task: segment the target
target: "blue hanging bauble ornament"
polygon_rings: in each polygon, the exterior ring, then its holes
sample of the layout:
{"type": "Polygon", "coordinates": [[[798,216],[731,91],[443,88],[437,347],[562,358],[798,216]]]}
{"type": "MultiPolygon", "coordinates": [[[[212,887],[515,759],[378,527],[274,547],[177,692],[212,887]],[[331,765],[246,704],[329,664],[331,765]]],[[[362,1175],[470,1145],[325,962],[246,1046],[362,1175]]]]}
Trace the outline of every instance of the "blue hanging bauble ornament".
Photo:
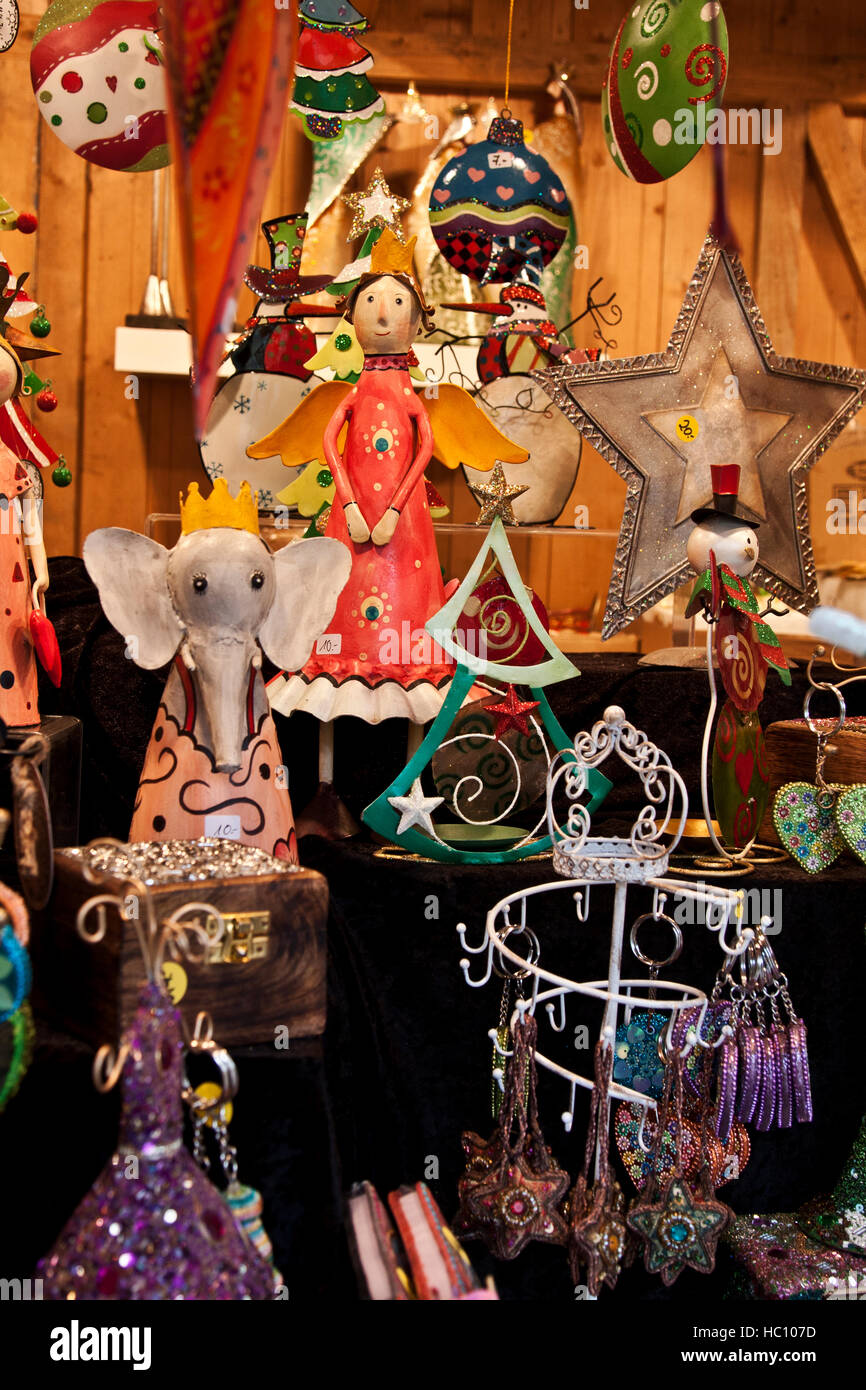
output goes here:
{"type": "Polygon", "coordinates": [[[443,258],[462,274],[479,283],[508,282],[520,277],[540,285],[541,275],[567,237],[571,208],[564,186],[545,159],[525,146],[522,122],[504,114],[491,122],[488,138],[473,145],[447,163],[432,188],[429,213],[432,232],[443,258]]]}

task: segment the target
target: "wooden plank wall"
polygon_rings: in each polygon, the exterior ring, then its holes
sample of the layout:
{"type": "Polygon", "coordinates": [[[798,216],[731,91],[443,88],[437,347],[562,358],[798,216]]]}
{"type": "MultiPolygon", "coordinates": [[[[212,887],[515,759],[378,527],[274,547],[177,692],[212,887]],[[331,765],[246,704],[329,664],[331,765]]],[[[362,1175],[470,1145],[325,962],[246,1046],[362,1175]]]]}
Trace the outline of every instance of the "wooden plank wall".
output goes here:
{"type": "MultiPolygon", "coordinates": [[[[64,350],[50,370],[61,408],[42,420],[47,436],[68,456],[75,478],[68,490],[47,489],[46,534],[49,553],[79,553],[84,536],[97,525],[141,527],[149,511],[176,510],[177,491],[199,473],[186,384],[180,380],[141,378],[139,400],[127,399],[123,378],[113,371],[114,329],[138,309],[148,270],[152,176],[115,174],[88,166],[54,138],[37,111],[29,80],[29,43],[46,0],[21,0],[22,24],[16,45],[0,59],[0,107],[5,155],[0,190],[19,210],[36,208],[41,222],[35,238],[5,233],[1,245],[15,271],[27,269],[54,325],[51,342],[64,350]]],[[[863,186],[866,139],[866,9],[856,0],[776,0],[756,7],[748,0],[727,0],[726,9],[731,40],[730,101],[784,106],[783,154],[773,159],[754,147],[729,147],[730,201],[744,259],[776,348],[782,353],[849,365],[866,365],[866,303],[832,208],[807,148],[807,100],[842,101],[856,161],[851,185],[863,186]]],[[[575,59],[575,83],[582,96],[584,139],[577,161],[579,239],[589,248],[589,267],[575,273],[573,303],[582,308],[588,285],[598,277],[622,308],[615,355],[663,349],[699,251],[711,211],[711,166],[705,151],[676,180],[644,189],[617,173],[603,146],[597,93],[605,52],[622,16],[623,0],[595,0],[583,11],[568,0],[516,0],[513,109],[530,127],[551,117],[551,104],[541,88],[550,64],[575,59]]],[[[467,93],[482,107],[503,71],[507,0],[417,0],[409,13],[404,0],[366,0],[362,7],[373,23],[368,41],[377,63],[371,74],[396,112],[411,76],[431,112],[447,122],[449,110],[467,93]]],[[[524,539],[515,546],[526,577],[554,609],[587,608],[606,593],[614,541],[524,539]]],[[[847,461],[857,453],[858,429],[824,458],[813,473],[813,526],[819,562],[856,559],[857,537],[827,538],[823,524],[825,499],[850,476],[847,461]]],[[[578,483],[562,520],[567,524],[576,505],[587,505],[592,526],[617,527],[625,488],[609,467],[585,446],[578,483]]],[[[303,207],[310,171],[310,147],[289,119],[262,216],[303,207]]],[[[431,150],[422,126],[397,125],[354,183],[359,186],[379,162],[397,191],[409,194],[431,150]]],[[[345,220],[337,209],[310,240],[306,269],[345,261],[345,220]]],[[[461,521],[475,511],[461,480],[440,474],[435,479],[461,521]]],[[[445,571],[461,573],[472,554],[471,540],[443,546],[445,571]]],[[[174,217],[169,278],[178,311],[185,308],[174,217]]],[[[242,319],[252,305],[245,291],[238,309],[242,319]]]]}

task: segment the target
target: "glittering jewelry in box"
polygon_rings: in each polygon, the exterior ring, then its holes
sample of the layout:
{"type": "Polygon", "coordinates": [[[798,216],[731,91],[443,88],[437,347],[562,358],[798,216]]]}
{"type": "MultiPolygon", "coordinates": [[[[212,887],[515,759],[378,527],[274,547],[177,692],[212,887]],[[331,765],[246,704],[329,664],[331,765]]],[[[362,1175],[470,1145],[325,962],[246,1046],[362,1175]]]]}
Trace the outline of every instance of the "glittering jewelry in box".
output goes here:
{"type": "Polygon", "coordinates": [[[560,1220],[567,1221],[566,1237],[575,1277],[583,1270],[589,1295],[615,1283],[626,1248],[626,1201],[609,1161],[612,1099],[629,1106],[630,1146],[640,1162],[626,1168],[643,1191],[634,1206],[633,1236],[650,1243],[662,1225],[671,1227],[677,1258],[653,1256],[652,1265],[668,1283],[687,1265],[712,1269],[715,1242],[728,1216],[712,1191],[724,1178],[720,1144],[713,1163],[709,1077],[714,1051],[733,1031],[730,1023],[706,1029],[709,998],[695,987],[658,976],[659,967],[676,959],[678,949],[658,963],[636,943],[643,921],[672,922],[662,909],[670,896],[700,906],[695,916],[715,932],[726,961],[742,957],[755,933],[742,929],[742,893],[669,876],[669,863],[688,814],[687,789],[668,758],[613,705],[589,733],[580,733],[571,748],[554,759],[547,779],[547,822],[558,879],[510,894],[488,912],[484,942],[469,947],[464,923],[457,929],[467,954],[486,957],[486,969],[480,979],[471,979],[469,956],[460,962],[468,985],[481,988],[495,972],[523,980],[510,1018],[488,1034],[505,1065],[494,1070],[494,1081],[503,1088],[499,1128],[490,1141],[464,1134],[468,1165],[460,1184],[462,1232],[480,1233],[495,1252],[509,1259],[542,1229],[544,1240],[562,1239],[560,1220]],[[610,935],[608,977],[590,981],[576,981],[539,964],[556,892],[570,894],[578,922],[590,923],[590,899],[613,897],[611,906],[597,916],[610,935]],[[566,1204],[562,1200],[560,1173],[541,1136],[536,1099],[536,1067],[547,1069],[570,1085],[570,1100],[563,1117],[566,1134],[572,1130],[578,1086],[592,1092],[584,1168],[566,1204]],[[594,836],[588,805],[593,771],[613,756],[637,779],[645,802],[628,835],[594,836]],[[568,1003],[578,997],[604,1007],[592,1079],[574,1070],[566,1050],[558,1058],[539,1047],[537,1020],[542,1004],[553,1034],[567,1034],[568,1003]],[[639,1063],[618,1078],[613,1068],[621,1050],[620,1019],[626,1029],[638,1018],[656,1036],[661,1080],[639,1063]],[[632,948],[651,968],[650,982],[622,977],[622,953],[632,895],[649,889],[653,907],[633,919],[632,948]],[[684,1075],[691,1064],[694,1119],[686,1115],[684,1075]],[[548,1182],[540,1199],[531,1189],[532,1179],[548,1182]],[[687,1179],[687,1159],[696,1178],[687,1179]],[[480,1210],[478,1193],[488,1199],[480,1210]]]}
{"type": "MultiPolygon", "coordinates": [[[[224,922],[212,904],[191,902],[157,924],[146,884],[131,877],[126,880],[126,898],[137,896],[143,911],[131,919],[147,970],[137,1007],[116,1055],[111,1047],[102,1047],[94,1060],[94,1084],[104,1092],[121,1080],[123,1100],[117,1148],[38,1268],[45,1298],[61,1300],[195,1300],[272,1299],[275,1275],[222,1195],[206,1178],[182,1143],[183,1050],[182,1019],[161,984],[164,954],[176,961],[206,952],[224,932],[224,922]]],[[[81,906],[77,927],[84,939],[99,942],[107,927],[106,907],[123,908],[116,895],[102,892],[81,906]]]]}
{"type": "Polygon", "coordinates": [[[132,1019],[138,1004],[139,955],[129,922],[141,921],[145,901],[125,884],[140,879],[149,891],[147,901],[156,918],[163,921],[205,885],[207,897],[223,917],[227,929],[201,959],[165,962],[165,985],[190,1019],[204,1008],[213,1018],[216,1032],[224,1046],[273,1042],[276,1028],[290,1028],[293,1038],[316,1037],[324,1031],[326,1006],[327,881],[318,873],[298,868],[259,849],[230,839],[205,838],[191,841],[142,842],[128,845],[109,839],[54,853],[56,887],[50,913],[44,915],[32,946],[40,1013],[95,1046],[107,1036],[118,1036],[132,1019]],[[107,929],[96,945],[84,947],[74,926],[81,906],[93,895],[95,882],[106,890],[107,929]]]}

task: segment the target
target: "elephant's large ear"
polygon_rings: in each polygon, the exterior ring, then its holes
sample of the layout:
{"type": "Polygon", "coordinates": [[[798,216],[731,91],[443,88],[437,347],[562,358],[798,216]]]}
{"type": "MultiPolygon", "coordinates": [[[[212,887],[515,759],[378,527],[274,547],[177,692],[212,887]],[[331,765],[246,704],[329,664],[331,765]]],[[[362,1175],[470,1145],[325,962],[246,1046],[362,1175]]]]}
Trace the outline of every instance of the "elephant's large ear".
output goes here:
{"type": "Polygon", "coordinates": [[[92,533],[84,540],[83,555],[85,565],[98,590],[103,609],[109,621],[126,640],[129,656],[144,669],[156,669],[172,659],[181,641],[183,629],[173,609],[167,584],[167,568],[170,552],[154,541],[135,532],[119,528],[105,528],[92,533]]]}
{"type": "Polygon", "coordinates": [[[329,538],[312,538],[288,544],[275,555],[276,592],[272,606],[258,634],[260,644],[271,661],[282,669],[291,672],[301,668],[309,656],[316,638],[325,631],[334,613],[339,595],[346,583],[351,569],[351,553],[342,542],[329,538]]]}

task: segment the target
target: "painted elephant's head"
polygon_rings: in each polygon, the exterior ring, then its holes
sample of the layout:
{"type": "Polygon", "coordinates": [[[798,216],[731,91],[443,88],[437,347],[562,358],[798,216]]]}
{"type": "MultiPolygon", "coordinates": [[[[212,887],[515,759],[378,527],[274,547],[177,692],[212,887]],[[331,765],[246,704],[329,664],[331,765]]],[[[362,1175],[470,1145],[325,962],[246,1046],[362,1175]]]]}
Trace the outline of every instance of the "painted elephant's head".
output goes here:
{"type": "Polygon", "coordinates": [[[252,531],[218,525],[185,533],[171,551],[136,532],[110,527],[90,534],[82,552],[88,572],[98,588],[105,615],[127,642],[127,655],[144,669],[155,669],[169,662],[179,649],[194,679],[207,721],[217,771],[232,772],[240,767],[250,666],[260,664],[259,645],[277,667],[291,672],[303,666],[316,639],[329,623],[352,564],[349,549],[327,537],[293,542],[274,554],[252,531]]]}

